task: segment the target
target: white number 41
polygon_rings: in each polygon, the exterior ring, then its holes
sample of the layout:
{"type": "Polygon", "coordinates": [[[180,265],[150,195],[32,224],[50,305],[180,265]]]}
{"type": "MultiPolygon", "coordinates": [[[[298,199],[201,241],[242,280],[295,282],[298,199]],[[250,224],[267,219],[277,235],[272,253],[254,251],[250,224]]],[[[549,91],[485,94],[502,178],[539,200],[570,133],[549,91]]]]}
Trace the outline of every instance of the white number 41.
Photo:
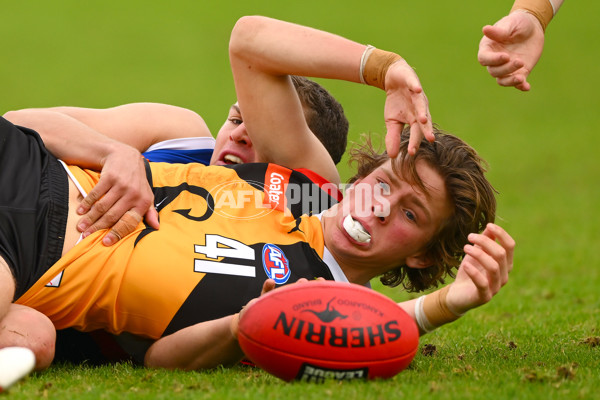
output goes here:
{"type": "MultiPolygon", "coordinates": [[[[246,260],[255,260],[255,253],[252,248],[236,240],[217,235],[205,235],[205,245],[195,245],[195,253],[202,254],[208,258],[217,260],[220,257],[236,258],[246,260]]],[[[255,266],[240,265],[216,261],[195,259],[194,262],[194,271],[202,273],[211,273],[250,277],[256,277],[255,266]]]]}

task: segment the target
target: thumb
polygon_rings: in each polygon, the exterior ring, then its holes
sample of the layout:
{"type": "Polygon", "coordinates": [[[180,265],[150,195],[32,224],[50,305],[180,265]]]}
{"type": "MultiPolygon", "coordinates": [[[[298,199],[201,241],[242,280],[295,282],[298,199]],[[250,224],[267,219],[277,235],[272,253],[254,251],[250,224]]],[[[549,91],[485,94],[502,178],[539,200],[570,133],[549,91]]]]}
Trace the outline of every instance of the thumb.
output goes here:
{"type": "Polygon", "coordinates": [[[155,229],[159,229],[159,220],[158,213],[154,206],[151,206],[146,213],[144,218],[148,225],[155,229]]]}
{"type": "Polygon", "coordinates": [[[504,27],[496,25],[492,26],[487,24],[482,30],[484,35],[490,39],[497,42],[504,42],[509,39],[509,30],[504,27]]]}

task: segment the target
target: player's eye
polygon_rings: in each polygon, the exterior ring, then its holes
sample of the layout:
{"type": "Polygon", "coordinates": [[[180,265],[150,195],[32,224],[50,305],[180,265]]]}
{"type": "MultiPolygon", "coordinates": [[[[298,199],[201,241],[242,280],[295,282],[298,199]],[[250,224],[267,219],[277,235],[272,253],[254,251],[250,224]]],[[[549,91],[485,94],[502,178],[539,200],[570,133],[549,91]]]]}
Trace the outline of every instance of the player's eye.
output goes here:
{"type": "Polygon", "coordinates": [[[404,210],[404,212],[407,218],[411,221],[416,222],[416,216],[412,211],[408,210],[404,210]]]}
{"type": "Polygon", "coordinates": [[[391,189],[389,184],[381,180],[378,180],[377,185],[381,188],[382,194],[390,194],[391,189]]]}

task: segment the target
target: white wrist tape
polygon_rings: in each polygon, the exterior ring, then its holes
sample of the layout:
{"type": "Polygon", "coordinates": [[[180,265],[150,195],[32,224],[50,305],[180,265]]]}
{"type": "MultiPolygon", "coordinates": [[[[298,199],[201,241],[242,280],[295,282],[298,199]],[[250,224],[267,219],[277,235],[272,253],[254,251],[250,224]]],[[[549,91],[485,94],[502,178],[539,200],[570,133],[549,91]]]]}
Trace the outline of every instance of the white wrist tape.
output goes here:
{"type": "Polygon", "coordinates": [[[367,84],[367,83],[364,78],[364,69],[367,61],[370,54],[375,48],[375,47],[371,45],[367,45],[361,57],[360,67],[359,70],[359,74],[360,80],[362,84],[367,84]]]}
{"type": "Polygon", "coordinates": [[[415,306],[415,317],[418,327],[422,332],[427,333],[432,331],[435,327],[430,323],[425,314],[423,306],[425,297],[425,294],[417,299],[415,306]]]}

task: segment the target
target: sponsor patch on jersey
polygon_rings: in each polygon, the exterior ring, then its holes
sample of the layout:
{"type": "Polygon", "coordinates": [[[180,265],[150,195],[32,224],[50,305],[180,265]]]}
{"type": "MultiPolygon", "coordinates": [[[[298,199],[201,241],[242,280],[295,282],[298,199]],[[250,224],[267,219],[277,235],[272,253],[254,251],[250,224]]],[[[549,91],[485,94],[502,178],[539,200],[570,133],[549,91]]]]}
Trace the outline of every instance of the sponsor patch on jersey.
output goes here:
{"type": "Polygon", "coordinates": [[[289,181],[292,170],[273,164],[269,164],[265,176],[265,183],[264,187],[265,193],[264,203],[271,208],[281,211],[286,211],[286,198],[285,194],[287,185],[289,181]]]}
{"type": "Polygon", "coordinates": [[[290,276],[291,272],[288,259],[280,248],[273,244],[265,244],[262,251],[262,260],[264,269],[267,276],[272,279],[278,284],[283,284],[287,282],[290,276]]]}

